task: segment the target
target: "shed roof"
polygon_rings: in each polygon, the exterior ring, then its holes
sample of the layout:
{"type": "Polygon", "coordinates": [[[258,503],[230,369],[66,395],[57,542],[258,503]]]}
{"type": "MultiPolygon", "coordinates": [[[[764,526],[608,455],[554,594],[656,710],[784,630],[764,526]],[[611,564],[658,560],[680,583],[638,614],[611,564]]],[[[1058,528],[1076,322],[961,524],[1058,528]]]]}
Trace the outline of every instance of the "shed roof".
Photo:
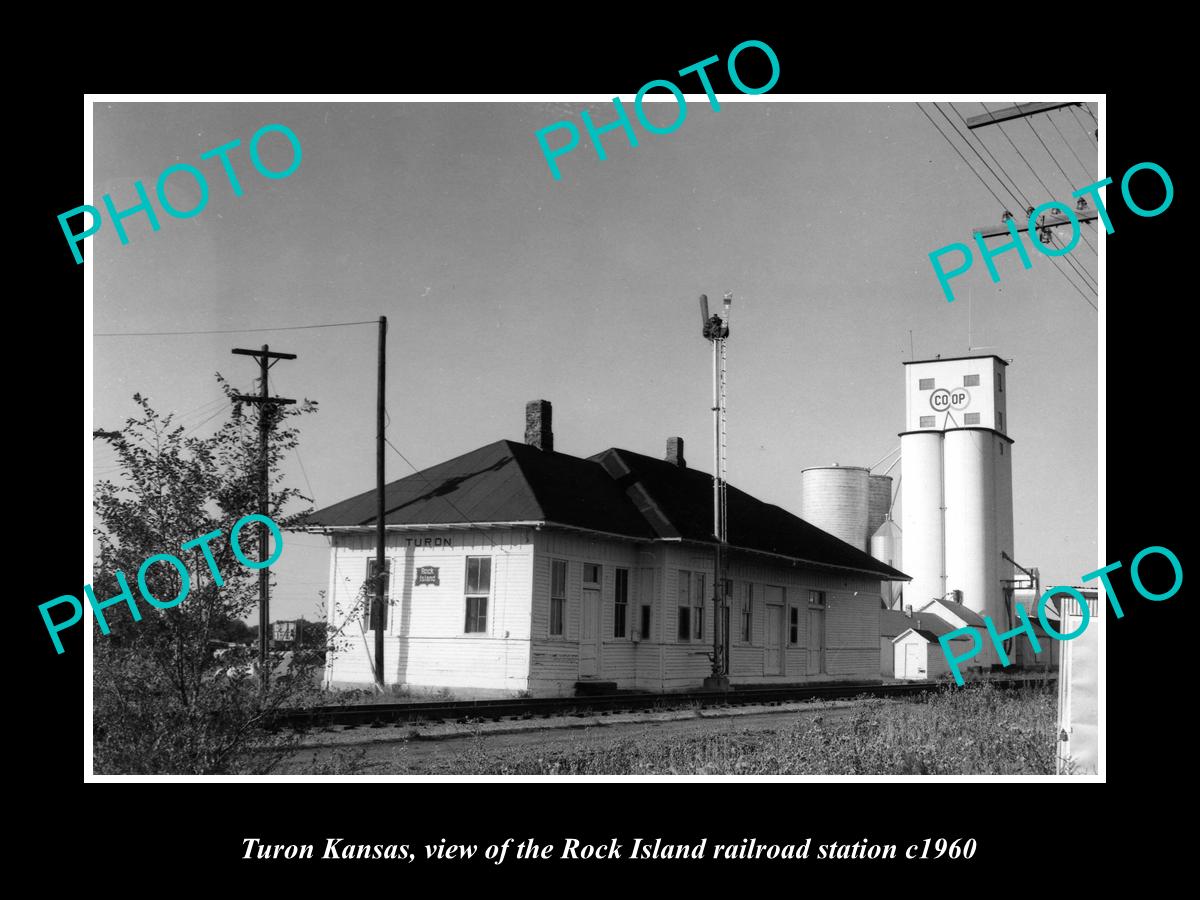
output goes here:
{"type": "Polygon", "coordinates": [[[925,604],[921,609],[925,610],[935,605],[940,605],[961,618],[970,626],[977,627],[986,627],[982,616],[959,602],[947,599],[934,599],[925,604]]]}
{"type": "Polygon", "coordinates": [[[930,632],[936,637],[955,630],[954,626],[932,613],[926,612],[915,613],[910,617],[906,613],[895,610],[883,610],[880,614],[880,636],[885,637],[891,637],[899,635],[910,628],[921,633],[930,632]]]}
{"type": "MultiPolygon", "coordinates": [[[[504,439],[385,485],[385,525],[480,524],[518,522],[543,522],[645,540],[664,539],[713,542],[711,474],[613,447],[586,460],[504,439]]],[[[728,543],[733,547],[811,563],[868,572],[888,580],[908,580],[908,576],[792,514],[727,485],[728,543]]],[[[371,490],[310,514],[302,525],[330,529],[367,527],[375,524],[376,494],[371,490]]]]}
{"type": "MultiPolygon", "coordinates": [[[[917,634],[929,642],[935,644],[940,643],[939,638],[939,634],[928,628],[924,628],[918,629],[914,627],[905,630],[892,639],[892,643],[896,643],[910,633],[917,634]]],[[[952,640],[965,640],[968,636],[964,636],[952,638],[952,640]]],[[[955,629],[948,628],[941,633],[944,634],[955,629]]]]}

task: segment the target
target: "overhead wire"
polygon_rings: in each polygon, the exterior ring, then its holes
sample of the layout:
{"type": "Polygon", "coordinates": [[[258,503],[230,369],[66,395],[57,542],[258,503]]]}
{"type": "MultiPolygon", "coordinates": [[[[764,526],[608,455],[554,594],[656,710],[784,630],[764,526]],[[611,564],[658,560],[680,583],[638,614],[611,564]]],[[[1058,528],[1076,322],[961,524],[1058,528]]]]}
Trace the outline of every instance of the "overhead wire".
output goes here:
{"type": "MultiPolygon", "coordinates": [[[[1099,310],[1085,292],[1081,290],[1069,273],[1073,270],[1082,277],[1083,284],[1097,294],[1098,288],[1093,279],[1087,276],[1078,261],[1068,256],[1067,269],[1060,264],[1058,257],[1050,257],[1052,263],[1093,309],[1099,310]]],[[[1007,172],[983,139],[978,136],[976,139],[988,153],[1001,171],[1007,176],[1021,199],[1017,202],[1024,202],[1027,210],[1036,207],[1020,187],[1011,174],[1007,172]]],[[[1013,141],[1004,130],[1000,123],[996,123],[1003,135],[1025,163],[1047,194],[1052,193],[1013,141]]],[[[987,109],[986,104],[981,104],[991,118],[995,121],[995,116],[987,109]]],[[[965,127],[966,123],[961,113],[956,110],[965,127]]]]}
{"type": "MultiPolygon", "coordinates": [[[[1028,201],[1020,199],[1017,195],[1021,193],[1015,181],[1003,167],[987,145],[982,139],[976,137],[976,140],[993,161],[998,169],[1007,177],[1012,189],[1005,185],[1003,180],[988,166],[989,169],[1013,199],[1016,204],[1024,203],[1028,206],[1028,201]]],[[[958,116],[963,125],[967,130],[965,134],[958,129],[944,112],[942,112],[943,116],[950,122],[956,133],[976,154],[982,161],[982,157],[972,143],[968,136],[972,133],[960,111],[950,103],[951,108],[958,116]]]]}
{"type": "Polygon", "coordinates": [[[1089,139],[1094,143],[1096,142],[1096,137],[1093,131],[1087,128],[1084,122],[1079,117],[1074,106],[1068,108],[1073,118],[1089,139]]]}
{"type": "Polygon", "coordinates": [[[996,200],[1003,210],[1006,205],[989,185],[950,139],[942,130],[924,108],[917,103],[917,107],[926,117],[937,131],[963,161],[980,182],[996,200]]]}
{"type": "MultiPolygon", "coordinates": [[[[1013,190],[1009,188],[990,166],[985,165],[1001,185],[1002,189],[1009,193],[1017,204],[1024,202],[1026,209],[1033,208],[1034,205],[1030,202],[1024,193],[1019,187],[1014,178],[1005,170],[1003,166],[991,151],[983,140],[977,137],[976,139],[983,148],[989,155],[996,164],[1000,171],[1004,173],[1011,183],[1013,190]]],[[[1068,269],[1064,269],[1059,263],[1057,257],[1049,257],[1053,265],[1074,289],[1093,309],[1098,309],[1084,290],[1081,289],[1074,279],[1071,278],[1068,269]]],[[[966,142],[968,146],[972,148],[973,152],[982,160],[982,157],[968,138],[963,135],[945,113],[938,107],[937,107],[942,114],[947,120],[956,134],[966,142]]],[[[965,119],[963,119],[962,114],[951,104],[952,108],[963,122],[964,126],[966,125],[965,119]]],[[[983,181],[982,177],[968,161],[968,165],[980,180],[983,181]]],[[[939,127],[938,129],[937,129],[948,142],[949,139],[939,127]]],[[[967,162],[966,158],[960,152],[959,155],[965,162],[967,162]]],[[[931,123],[935,124],[930,116],[926,112],[926,117],[930,119],[931,123]]],[[[1084,284],[1090,287],[1085,280],[1084,284]]],[[[992,192],[994,197],[997,195],[993,192],[992,192]]],[[[921,112],[925,112],[923,108],[921,112]]],[[[920,108],[919,103],[917,108],[920,108]]],[[[989,110],[989,117],[991,114],[989,110]]],[[[970,129],[968,129],[969,134],[970,129]]]]}
{"type": "MultiPolygon", "coordinates": [[[[1064,178],[1072,195],[1074,194],[1075,187],[1071,179],[1045,142],[1042,139],[1030,117],[1025,117],[1024,120],[1034,134],[1038,141],[1054,163],[1064,178]]],[[[1081,226],[1079,232],[1082,239],[1093,252],[1097,252],[1095,247],[1091,244],[1081,226]]]]}
{"type": "Polygon", "coordinates": [[[1085,177],[1089,179],[1095,178],[1093,169],[1084,162],[1075,151],[1051,115],[1052,110],[1046,114],[1048,120],[1061,139],[1063,143],[1085,172],[1085,177]]]}
{"type": "MultiPolygon", "coordinates": [[[[474,521],[464,512],[445,494],[436,495],[446,502],[464,519],[465,523],[479,530],[492,547],[508,555],[508,551],[496,544],[481,524],[474,521]]],[[[420,470],[385,436],[385,443],[412,469],[414,473],[421,477],[428,487],[436,492],[436,487],[421,470],[420,470]]],[[[390,415],[385,408],[386,421],[390,424],[390,415]]]]}
{"type": "Polygon", "coordinates": [[[985,103],[980,103],[985,111],[989,115],[1000,132],[1010,144],[1044,190],[1048,199],[1053,198],[1053,193],[1044,182],[1019,148],[1008,134],[1003,127],[1003,123],[995,120],[994,114],[990,111],[985,103]]]}
{"type": "Polygon", "coordinates": [[[93,336],[160,336],[183,335],[230,334],[301,330],[340,327],[362,325],[378,325],[378,320],[366,321],[346,322],[260,328],[186,331],[134,332],[95,332],[93,336]]]}

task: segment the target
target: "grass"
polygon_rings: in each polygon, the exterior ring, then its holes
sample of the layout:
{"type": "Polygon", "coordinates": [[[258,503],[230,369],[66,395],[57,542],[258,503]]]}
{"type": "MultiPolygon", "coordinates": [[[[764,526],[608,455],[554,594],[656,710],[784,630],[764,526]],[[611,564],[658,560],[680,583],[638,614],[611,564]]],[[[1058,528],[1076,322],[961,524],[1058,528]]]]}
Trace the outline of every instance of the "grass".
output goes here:
{"type": "Polygon", "coordinates": [[[673,774],[743,775],[772,774],[824,775],[889,774],[968,775],[987,774],[1055,774],[1056,699],[1054,690],[1030,688],[1003,690],[983,684],[959,689],[944,689],[912,703],[868,698],[848,716],[827,722],[823,717],[788,724],[775,730],[617,740],[602,744],[581,740],[565,749],[511,748],[491,752],[482,737],[476,737],[468,749],[438,762],[436,770],[443,773],[513,775],[673,774]]]}

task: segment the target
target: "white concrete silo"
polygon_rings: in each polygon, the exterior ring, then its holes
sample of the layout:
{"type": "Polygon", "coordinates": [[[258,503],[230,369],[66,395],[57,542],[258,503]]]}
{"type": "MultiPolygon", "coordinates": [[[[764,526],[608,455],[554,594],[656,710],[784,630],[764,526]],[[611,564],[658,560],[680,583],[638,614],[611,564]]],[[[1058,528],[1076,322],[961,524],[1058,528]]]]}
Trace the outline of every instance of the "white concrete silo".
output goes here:
{"type": "Polygon", "coordinates": [[[941,599],[945,594],[943,495],[942,470],[943,433],[939,431],[905,433],[901,435],[901,456],[903,492],[901,526],[904,538],[903,571],[913,579],[904,588],[904,603],[916,609],[931,599],[941,599]]]}
{"type": "Polygon", "coordinates": [[[800,517],[806,521],[863,551],[869,550],[868,514],[869,472],[865,467],[835,466],[806,468],[801,471],[801,494],[800,517]]]}
{"type": "Polygon", "coordinates": [[[947,591],[961,591],[964,605],[983,616],[990,616],[997,624],[1006,622],[999,580],[994,451],[992,436],[986,432],[969,429],[945,431],[944,451],[945,541],[946,545],[945,568],[947,591]]]}

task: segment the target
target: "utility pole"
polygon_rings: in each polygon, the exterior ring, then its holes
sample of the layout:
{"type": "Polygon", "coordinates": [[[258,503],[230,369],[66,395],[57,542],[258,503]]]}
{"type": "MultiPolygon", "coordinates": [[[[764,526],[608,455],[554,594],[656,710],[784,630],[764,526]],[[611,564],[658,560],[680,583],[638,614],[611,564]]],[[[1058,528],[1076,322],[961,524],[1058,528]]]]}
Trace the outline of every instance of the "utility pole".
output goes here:
{"type": "MultiPolygon", "coordinates": [[[[236,400],[257,405],[259,409],[259,504],[263,515],[270,517],[268,442],[275,415],[275,406],[295,403],[294,399],[268,396],[268,372],[273,364],[270,360],[297,359],[295,354],[272,352],[265,343],[260,350],[233,349],[232,354],[253,356],[260,366],[260,390],[258,395],[235,395],[236,400]]],[[[268,660],[270,643],[269,592],[269,569],[265,566],[259,570],[260,613],[259,618],[259,657],[261,685],[265,691],[269,683],[269,669],[268,660]]],[[[259,523],[259,561],[265,563],[269,557],[268,549],[269,533],[265,523],[259,523]]]]}
{"type": "Polygon", "coordinates": [[[728,690],[729,684],[726,670],[728,638],[725,620],[725,574],[727,534],[726,493],[726,366],[727,362],[725,342],[729,334],[729,318],[732,294],[726,293],[723,300],[723,316],[709,315],[707,295],[700,295],[703,328],[701,333],[713,346],[714,479],[713,484],[713,506],[715,546],[714,571],[714,607],[712,673],[704,682],[705,689],[728,690]]]}
{"type": "Polygon", "coordinates": [[[376,507],[377,531],[376,575],[374,588],[373,611],[375,662],[374,669],[376,688],[382,692],[384,688],[384,627],[385,590],[390,576],[385,569],[385,504],[384,499],[385,477],[385,388],[387,316],[381,316],[379,320],[377,394],[377,488],[376,507]]]}

